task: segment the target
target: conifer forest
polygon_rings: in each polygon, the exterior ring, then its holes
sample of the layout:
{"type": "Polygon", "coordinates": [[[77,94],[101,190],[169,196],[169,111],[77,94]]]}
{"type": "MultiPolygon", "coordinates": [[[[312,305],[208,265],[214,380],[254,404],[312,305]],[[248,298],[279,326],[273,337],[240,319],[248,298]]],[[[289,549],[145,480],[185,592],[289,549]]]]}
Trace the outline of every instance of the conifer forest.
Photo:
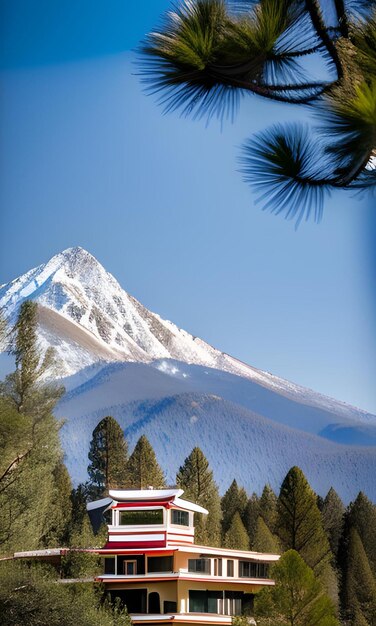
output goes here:
{"type": "MultiPolygon", "coordinates": [[[[2,322],[2,341],[7,341],[17,368],[1,382],[0,393],[0,606],[1,624],[12,626],[27,622],[31,625],[77,624],[126,625],[130,620],[125,607],[110,602],[93,578],[100,569],[98,557],[84,550],[103,546],[106,540],[106,520],[93,529],[86,510],[86,502],[107,496],[110,489],[144,489],[151,485],[156,489],[167,487],[163,469],[163,459],[158,459],[146,436],[141,436],[133,451],[129,451],[123,431],[112,416],[104,416],[94,429],[88,457],[88,481],[74,487],[64,463],[59,437],[60,422],[54,417],[54,406],[65,391],[49,375],[58,367],[53,350],[41,355],[36,340],[37,305],[26,300],[21,307],[17,321],[11,330],[2,322]],[[69,547],[59,571],[35,562],[16,561],[11,558],[14,552],[58,547],[69,547]]],[[[376,507],[362,491],[346,508],[334,489],[319,496],[312,490],[303,473],[298,467],[291,467],[276,494],[266,482],[262,493],[248,493],[246,485],[240,485],[234,480],[223,495],[219,493],[212,471],[203,451],[196,446],[181,463],[174,486],[183,489],[185,498],[207,509],[210,515],[195,514],[195,544],[279,554],[283,555],[271,571],[276,585],[257,594],[254,614],[259,625],[291,624],[314,625],[375,626],[376,620],[376,507]]],[[[233,617],[234,624],[242,625],[246,617],[233,617]]]]}

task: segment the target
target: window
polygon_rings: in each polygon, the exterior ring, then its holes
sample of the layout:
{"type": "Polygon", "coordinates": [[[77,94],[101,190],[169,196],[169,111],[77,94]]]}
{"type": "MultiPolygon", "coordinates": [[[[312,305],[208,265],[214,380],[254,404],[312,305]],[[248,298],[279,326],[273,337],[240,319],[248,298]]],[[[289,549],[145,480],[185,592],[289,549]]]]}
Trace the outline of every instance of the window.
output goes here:
{"type": "Polygon", "coordinates": [[[222,560],[221,558],[219,559],[214,559],[214,576],[222,576],[222,560]]]}
{"type": "Polygon", "coordinates": [[[115,557],[108,557],[104,559],[104,573],[107,574],[115,574],[115,557]]]}
{"type": "Polygon", "coordinates": [[[222,591],[197,591],[189,590],[189,613],[210,613],[219,614],[219,603],[222,601],[223,593],[222,591]]]}
{"type": "Polygon", "coordinates": [[[168,556],[166,557],[148,557],[148,573],[163,572],[173,572],[173,557],[168,556]]]}
{"type": "Polygon", "coordinates": [[[188,562],[188,572],[195,573],[205,573],[210,574],[210,559],[200,558],[202,559],[189,559],[188,562]]]}
{"type": "Polygon", "coordinates": [[[187,511],[183,511],[174,509],[172,509],[171,514],[171,520],[172,524],[180,525],[185,526],[189,526],[189,514],[187,511]]]}
{"type": "Polygon", "coordinates": [[[125,560],[123,563],[123,571],[125,575],[136,575],[137,573],[137,562],[134,560],[125,560]]]}
{"type": "Polygon", "coordinates": [[[173,601],[164,601],[164,613],[176,613],[177,611],[177,603],[173,601]]]}
{"type": "Polygon", "coordinates": [[[239,561],[239,577],[254,578],[268,578],[268,564],[262,563],[258,563],[246,561],[239,561]]]}
{"type": "Polygon", "coordinates": [[[245,596],[242,592],[226,591],[203,591],[189,590],[189,613],[208,613],[226,615],[241,615],[243,611],[243,600],[245,596]]]}
{"type": "Polygon", "coordinates": [[[153,509],[149,510],[134,510],[120,511],[120,525],[133,525],[137,526],[142,525],[156,525],[163,524],[163,509],[153,509]]]}
{"type": "Polygon", "coordinates": [[[232,560],[227,560],[227,576],[229,577],[233,577],[234,575],[234,561],[232,560]]]}

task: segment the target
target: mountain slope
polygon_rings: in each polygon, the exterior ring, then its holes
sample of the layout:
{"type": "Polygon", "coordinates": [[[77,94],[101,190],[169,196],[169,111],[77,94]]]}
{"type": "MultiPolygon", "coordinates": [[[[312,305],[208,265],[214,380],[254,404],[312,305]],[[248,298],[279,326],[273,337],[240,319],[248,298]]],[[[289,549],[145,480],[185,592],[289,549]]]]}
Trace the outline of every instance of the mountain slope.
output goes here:
{"type": "MultiPolygon", "coordinates": [[[[88,449],[92,431],[100,419],[107,414],[113,415],[121,425],[132,449],[141,434],[146,433],[153,446],[170,483],[174,483],[177,470],[194,446],[201,447],[209,461],[222,493],[226,490],[234,478],[250,492],[260,492],[267,481],[278,491],[282,479],[292,465],[297,465],[302,468],[314,489],[324,496],[332,485],[346,502],[354,498],[361,489],[376,501],[376,485],[373,479],[376,471],[376,449],[345,446],[326,441],[319,437],[286,427],[212,394],[182,393],[152,400],[134,401],[127,404],[117,404],[89,412],[67,421],[62,432],[64,447],[69,450],[68,467],[76,483],[86,478],[87,458],[83,457],[82,450],[88,449]]],[[[66,415],[68,407],[63,403],[60,408],[61,415],[66,415]]]]}
{"type": "MultiPolygon", "coordinates": [[[[353,498],[361,487],[370,495],[375,494],[371,479],[375,468],[376,448],[367,445],[376,442],[376,418],[371,414],[249,366],[218,350],[148,310],[132,296],[126,293],[94,257],[81,248],[71,248],[0,288],[0,305],[9,321],[14,321],[21,302],[30,298],[39,303],[39,324],[38,335],[41,347],[54,346],[62,362],[61,373],[67,392],[57,408],[59,416],[65,419],[62,434],[67,463],[75,481],[85,480],[88,449],[92,431],[102,417],[111,413],[120,421],[132,445],[143,432],[150,438],[168,475],[169,480],[173,480],[177,468],[194,445],[202,447],[214,467],[217,479],[224,490],[235,476],[250,490],[259,489],[268,480],[276,489],[290,465],[299,464],[315,488],[323,495],[332,484],[344,499],[353,498]]],[[[0,368],[9,367],[9,360],[0,354],[0,368]]]]}

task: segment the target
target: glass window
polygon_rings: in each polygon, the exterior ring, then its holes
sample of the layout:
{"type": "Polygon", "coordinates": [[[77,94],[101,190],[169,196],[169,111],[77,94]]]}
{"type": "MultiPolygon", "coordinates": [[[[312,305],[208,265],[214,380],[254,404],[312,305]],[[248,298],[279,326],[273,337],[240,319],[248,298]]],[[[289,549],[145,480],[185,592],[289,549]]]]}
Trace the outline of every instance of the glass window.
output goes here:
{"type": "Polygon", "coordinates": [[[177,611],[177,603],[173,601],[164,601],[164,613],[176,613],[177,611]]]}
{"type": "Polygon", "coordinates": [[[262,563],[258,563],[246,561],[239,561],[239,577],[258,578],[268,578],[268,564],[262,563]]]}
{"type": "Polygon", "coordinates": [[[189,526],[189,514],[187,511],[183,511],[174,509],[172,509],[171,514],[171,521],[173,524],[185,526],[189,526]]]}
{"type": "Polygon", "coordinates": [[[234,561],[232,560],[227,560],[227,576],[229,577],[233,577],[234,575],[234,561]]]}
{"type": "Polygon", "coordinates": [[[161,572],[173,572],[173,556],[168,556],[166,557],[148,557],[148,573],[161,572]]]}
{"type": "Polygon", "coordinates": [[[205,573],[210,574],[210,559],[206,559],[202,558],[203,559],[188,559],[188,571],[192,573],[205,573]]]}
{"type": "Polygon", "coordinates": [[[108,557],[104,559],[104,573],[107,574],[115,574],[115,557],[108,557]]]}
{"type": "Polygon", "coordinates": [[[163,524],[163,509],[153,509],[149,510],[132,510],[120,511],[120,525],[133,525],[137,526],[142,525],[156,525],[163,524]]]}

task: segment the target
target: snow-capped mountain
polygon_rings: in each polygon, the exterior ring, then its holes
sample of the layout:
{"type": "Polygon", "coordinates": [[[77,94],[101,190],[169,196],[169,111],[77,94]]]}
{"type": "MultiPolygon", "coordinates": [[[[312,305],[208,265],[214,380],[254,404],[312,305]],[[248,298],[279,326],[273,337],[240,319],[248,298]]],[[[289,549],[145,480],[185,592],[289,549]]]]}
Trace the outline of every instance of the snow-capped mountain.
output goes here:
{"type": "Polygon", "coordinates": [[[27,298],[39,303],[39,338],[42,348],[54,346],[62,363],[61,374],[68,392],[58,407],[58,414],[66,419],[62,434],[69,469],[76,481],[85,479],[87,460],[83,449],[88,447],[92,430],[103,415],[113,414],[124,428],[131,444],[143,431],[149,436],[157,451],[165,456],[172,432],[182,443],[174,448],[165,467],[170,480],[191,445],[200,445],[216,467],[218,480],[224,489],[235,474],[250,490],[269,480],[275,483],[283,478],[282,468],[296,464],[303,465],[316,489],[326,490],[325,475],[346,499],[354,496],[359,485],[375,490],[369,477],[376,458],[376,449],[367,446],[376,443],[376,416],[336,400],[331,399],[240,362],[150,311],[125,291],[91,254],[81,248],[71,248],[56,255],[50,260],[0,288],[0,306],[10,323],[15,320],[19,306],[27,298]],[[226,452],[226,441],[238,446],[236,458],[226,452]],[[222,451],[220,464],[215,461],[218,449],[222,451]],[[341,447],[338,442],[349,444],[341,447]],[[249,462],[252,457],[252,472],[249,462]]]}

